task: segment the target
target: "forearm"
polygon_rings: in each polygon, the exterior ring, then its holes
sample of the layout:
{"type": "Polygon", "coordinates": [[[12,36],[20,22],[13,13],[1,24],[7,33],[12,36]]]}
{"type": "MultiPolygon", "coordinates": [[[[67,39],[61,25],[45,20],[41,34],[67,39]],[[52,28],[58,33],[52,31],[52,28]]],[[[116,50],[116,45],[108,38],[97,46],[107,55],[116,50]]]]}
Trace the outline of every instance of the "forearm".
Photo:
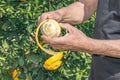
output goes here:
{"type": "Polygon", "coordinates": [[[56,11],[62,15],[62,19],[61,20],[62,22],[66,22],[72,24],[77,24],[81,23],[86,20],[90,18],[93,13],[96,9],[97,5],[97,2],[91,3],[93,4],[88,4],[87,1],[83,0],[78,1],[80,2],[76,2],[66,7],[62,8],[56,11]],[[96,6],[91,6],[91,5],[95,5],[96,6]]]}
{"type": "Polygon", "coordinates": [[[62,15],[62,20],[60,21],[65,22],[72,24],[75,24],[82,23],[84,18],[84,4],[80,2],[76,2],[72,4],[59,10],[58,10],[62,15]]]}
{"type": "Polygon", "coordinates": [[[100,55],[113,57],[120,58],[120,40],[101,40],[91,39],[88,41],[88,45],[86,47],[86,51],[90,52],[91,54],[95,54],[100,55]]]}

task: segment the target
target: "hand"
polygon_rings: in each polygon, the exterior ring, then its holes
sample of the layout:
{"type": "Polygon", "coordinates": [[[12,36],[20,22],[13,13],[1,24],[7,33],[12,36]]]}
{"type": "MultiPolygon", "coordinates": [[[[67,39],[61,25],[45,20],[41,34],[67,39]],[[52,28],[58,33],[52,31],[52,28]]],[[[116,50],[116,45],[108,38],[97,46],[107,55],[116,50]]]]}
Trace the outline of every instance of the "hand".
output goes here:
{"type": "Polygon", "coordinates": [[[59,22],[62,20],[62,9],[61,11],[59,10],[55,10],[57,11],[52,11],[44,13],[40,16],[38,18],[38,24],[42,21],[46,19],[52,18],[53,19],[54,19],[59,22]]]}
{"type": "Polygon", "coordinates": [[[48,37],[44,35],[41,36],[49,45],[56,49],[61,49],[68,50],[79,51],[81,51],[79,50],[84,51],[87,46],[86,47],[86,43],[90,40],[88,40],[89,38],[82,32],[76,28],[72,26],[69,24],[64,23],[63,25],[63,23],[61,24],[62,28],[64,28],[69,32],[67,34],[61,37],[53,38],[48,37]]]}

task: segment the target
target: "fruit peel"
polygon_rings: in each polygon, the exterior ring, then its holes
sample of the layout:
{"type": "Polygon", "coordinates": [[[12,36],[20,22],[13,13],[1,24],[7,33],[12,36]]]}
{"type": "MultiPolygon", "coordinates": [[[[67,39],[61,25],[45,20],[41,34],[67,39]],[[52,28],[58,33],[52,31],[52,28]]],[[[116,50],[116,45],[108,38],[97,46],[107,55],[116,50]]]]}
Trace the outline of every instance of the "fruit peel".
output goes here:
{"type": "Polygon", "coordinates": [[[43,65],[45,69],[51,70],[55,70],[55,69],[59,68],[62,63],[61,58],[62,60],[63,54],[63,52],[58,52],[57,54],[51,57],[45,61],[44,65],[43,65]]]}

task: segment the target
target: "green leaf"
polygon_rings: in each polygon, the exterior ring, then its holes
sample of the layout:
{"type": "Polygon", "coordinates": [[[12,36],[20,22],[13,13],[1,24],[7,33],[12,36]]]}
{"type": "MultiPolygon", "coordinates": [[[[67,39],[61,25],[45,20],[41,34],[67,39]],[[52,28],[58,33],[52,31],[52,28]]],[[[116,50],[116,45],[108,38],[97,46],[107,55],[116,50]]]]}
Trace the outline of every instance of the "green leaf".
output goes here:
{"type": "Polygon", "coordinates": [[[5,61],[5,58],[4,57],[0,57],[0,61],[1,60],[5,61]]]}
{"type": "Polygon", "coordinates": [[[30,26],[26,26],[28,27],[26,28],[29,33],[33,33],[32,32],[33,25],[28,25],[30,26]]]}
{"type": "Polygon", "coordinates": [[[39,62],[40,57],[37,55],[32,54],[27,58],[32,62],[38,64],[39,62]]]}
{"type": "Polygon", "coordinates": [[[24,65],[24,58],[22,57],[20,57],[17,62],[18,62],[19,65],[22,66],[24,65]]]}
{"type": "Polygon", "coordinates": [[[2,46],[4,47],[2,48],[8,49],[9,47],[9,46],[6,40],[3,40],[2,46]]]}

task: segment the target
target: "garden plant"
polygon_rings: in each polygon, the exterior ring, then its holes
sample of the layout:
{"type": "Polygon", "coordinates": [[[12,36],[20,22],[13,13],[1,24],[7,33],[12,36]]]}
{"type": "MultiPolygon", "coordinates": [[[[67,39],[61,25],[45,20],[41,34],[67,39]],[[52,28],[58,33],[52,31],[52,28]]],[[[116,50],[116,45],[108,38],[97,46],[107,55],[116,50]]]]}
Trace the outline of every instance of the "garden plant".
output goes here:
{"type": "MultiPolygon", "coordinates": [[[[88,76],[90,69],[91,59],[91,55],[85,52],[65,51],[62,50],[63,54],[62,63],[60,67],[58,69],[54,70],[48,70],[43,67],[44,63],[47,59],[51,57],[51,55],[47,54],[38,47],[35,40],[35,32],[38,24],[37,22],[38,18],[42,13],[58,9],[62,7],[64,7],[72,3],[78,1],[76,0],[0,0],[0,80],[85,80],[88,76]]],[[[94,24],[95,15],[93,15],[90,19],[82,24],[76,25],[76,27],[84,32],[87,36],[92,37],[94,24]]],[[[66,31],[62,31],[63,35],[66,31]]]]}

